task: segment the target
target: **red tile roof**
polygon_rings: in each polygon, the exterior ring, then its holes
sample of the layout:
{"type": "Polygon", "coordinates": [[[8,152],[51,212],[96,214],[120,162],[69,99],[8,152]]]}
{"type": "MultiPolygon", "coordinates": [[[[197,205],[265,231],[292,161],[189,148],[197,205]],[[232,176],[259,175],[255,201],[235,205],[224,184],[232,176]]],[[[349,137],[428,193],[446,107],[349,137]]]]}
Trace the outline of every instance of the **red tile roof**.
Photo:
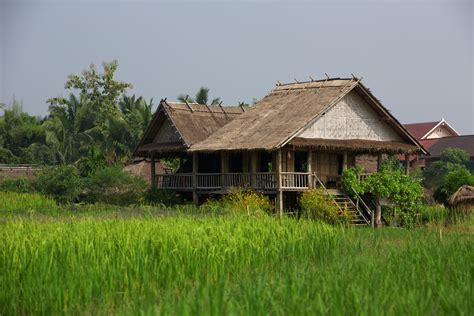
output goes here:
{"type": "Polygon", "coordinates": [[[427,133],[432,129],[438,124],[440,123],[440,121],[437,121],[433,122],[416,123],[410,124],[404,124],[404,127],[418,140],[419,140],[427,133]]]}
{"type": "Polygon", "coordinates": [[[435,138],[437,139],[426,139],[418,141],[423,145],[423,148],[424,146],[427,150],[428,149],[432,146],[437,142],[438,142],[440,138],[435,138]]]}

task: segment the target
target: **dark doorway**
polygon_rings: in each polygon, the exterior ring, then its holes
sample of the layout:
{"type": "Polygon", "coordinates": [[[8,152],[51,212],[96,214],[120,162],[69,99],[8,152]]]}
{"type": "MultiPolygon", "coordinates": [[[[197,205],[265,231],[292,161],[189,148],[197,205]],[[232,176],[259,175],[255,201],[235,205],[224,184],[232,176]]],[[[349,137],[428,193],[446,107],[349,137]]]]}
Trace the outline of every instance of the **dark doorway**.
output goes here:
{"type": "Polygon", "coordinates": [[[234,173],[238,173],[243,172],[243,156],[242,152],[233,152],[229,154],[229,172],[234,173]]]}
{"type": "Polygon", "coordinates": [[[343,171],[343,168],[344,158],[342,154],[338,154],[337,156],[338,170],[338,175],[342,175],[343,171]]]}
{"type": "Polygon", "coordinates": [[[308,167],[307,163],[308,159],[308,153],[304,151],[296,151],[295,154],[295,172],[306,172],[308,171],[308,167]]]}
{"type": "Polygon", "coordinates": [[[264,151],[259,153],[260,155],[260,161],[259,168],[259,172],[272,172],[272,153],[270,152],[264,151]]]}
{"type": "Polygon", "coordinates": [[[201,173],[219,173],[220,171],[221,161],[220,154],[218,153],[200,153],[198,159],[198,172],[201,173]]]}

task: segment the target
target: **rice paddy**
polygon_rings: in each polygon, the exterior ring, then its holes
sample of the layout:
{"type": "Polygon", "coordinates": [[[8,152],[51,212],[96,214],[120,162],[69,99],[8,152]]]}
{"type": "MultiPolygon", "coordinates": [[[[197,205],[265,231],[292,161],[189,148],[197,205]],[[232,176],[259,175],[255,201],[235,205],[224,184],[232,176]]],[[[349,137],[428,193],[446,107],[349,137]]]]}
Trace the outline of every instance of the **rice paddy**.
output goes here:
{"type": "MultiPolygon", "coordinates": [[[[25,314],[148,314],[247,314],[256,315],[279,314],[369,314],[373,315],[428,314],[472,315],[474,311],[474,245],[471,227],[448,229],[441,227],[406,230],[387,228],[379,230],[334,227],[318,223],[287,218],[197,215],[182,214],[161,216],[102,217],[100,209],[81,216],[65,211],[69,215],[27,216],[11,216],[15,213],[22,214],[20,208],[11,209],[5,204],[6,198],[0,194],[0,315],[25,314]]],[[[36,205],[30,204],[26,209],[34,210],[36,205]]]]}

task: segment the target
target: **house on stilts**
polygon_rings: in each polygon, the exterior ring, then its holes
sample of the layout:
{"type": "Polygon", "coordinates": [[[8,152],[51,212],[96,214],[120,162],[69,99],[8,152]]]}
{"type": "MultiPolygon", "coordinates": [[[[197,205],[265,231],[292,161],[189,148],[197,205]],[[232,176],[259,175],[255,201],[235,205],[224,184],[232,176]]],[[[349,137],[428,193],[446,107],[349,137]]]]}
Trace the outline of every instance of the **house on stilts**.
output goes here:
{"type": "Polygon", "coordinates": [[[212,194],[224,194],[232,188],[243,187],[261,192],[274,198],[277,211],[282,212],[294,203],[298,192],[318,187],[328,190],[339,188],[342,173],[347,167],[363,166],[366,173],[376,172],[385,156],[392,154],[402,154],[408,158],[412,154],[427,154],[426,150],[362,83],[360,79],[354,77],[317,80],[277,85],[270,93],[252,107],[233,106],[210,106],[188,103],[173,103],[163,99],[135,152],[135,156],[146,157],[152,160],[167,158],[179,158],[180,166],[174,174],[157,174],[152,170],[152,183],[159,188],[174,190],[191,195],[196,203],[201,197],[212,194]]]}

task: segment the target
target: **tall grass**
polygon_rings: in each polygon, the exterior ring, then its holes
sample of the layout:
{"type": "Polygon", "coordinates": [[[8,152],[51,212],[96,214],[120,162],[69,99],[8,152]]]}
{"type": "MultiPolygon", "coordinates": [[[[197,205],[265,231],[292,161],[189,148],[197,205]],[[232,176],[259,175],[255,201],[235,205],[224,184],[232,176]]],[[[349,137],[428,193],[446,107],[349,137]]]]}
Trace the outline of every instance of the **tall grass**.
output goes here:
{"type": "Polygon", "coordinates": [[[471,232],[443,232],[428,229],[406,230],[385,229],[381,230],[336,228],[312,222],[287,219],[236,217],[178,217],[100,220],[89,218],[72,221],[39,221],[28,219],[10,219],[0,224],[0,314],[214,314],[390,314],[472,314],[474,309],[472,301],[474,261],[474,245],[471,232]]]}

